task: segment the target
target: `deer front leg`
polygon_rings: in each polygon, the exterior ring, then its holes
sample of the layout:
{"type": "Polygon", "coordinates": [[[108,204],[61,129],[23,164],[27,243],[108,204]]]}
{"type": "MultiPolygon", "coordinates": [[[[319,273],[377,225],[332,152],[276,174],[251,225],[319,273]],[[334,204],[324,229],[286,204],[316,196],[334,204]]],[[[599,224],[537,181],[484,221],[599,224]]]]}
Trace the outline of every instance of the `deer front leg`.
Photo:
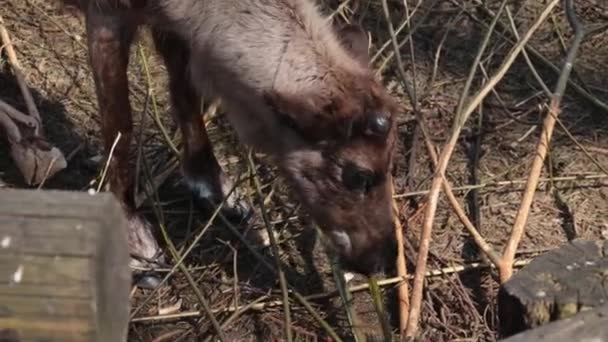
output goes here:
{"type": "Polygon", "coordinates": [[[129,59],[129,50],[136,28],[134,24],[127,19],[108,13],[98,5],[96,1],[92,1],[87,11],[86,23],[89,54],[89,59],[96,89],[103,138],[106,157],[111,158],[107,177],[109,189],[120,201],[125,211],[128,221],[128,235],[130,251],[132,256],[132,266],[146,266],[154,263],[160,256],[160,250],[156,240],[153,235],[149,223],[134,212],[133,187],[134,180],[129,162],[129,147],[131,140],[133,127],[131,109],[129,101],[128,90],[127,68],[129,59]],[[116,145],[111,156],[109,155],[114,143],[116,145]]]}
{"type": "Polygon", "coordinates": [[[201,114],[201,98],[189,81],[188,68],[190,53],[187,45],[174,34],[153,29],[153,37],[156,48],[163,59],[169,74],[170,92],[173,108],[173,117],[180,127],[184,141],[182,169],[186,182],[193,194],[198,205],[207,211],[212,211],[213,207],[219,204],[225,199],[225,203],[222,209],[223,214],[233,221],[247,220],[253,212],[249,205],[241,198],[236,190],[229,194],[234,184],[223,171],[215,157],[201,114]]]}

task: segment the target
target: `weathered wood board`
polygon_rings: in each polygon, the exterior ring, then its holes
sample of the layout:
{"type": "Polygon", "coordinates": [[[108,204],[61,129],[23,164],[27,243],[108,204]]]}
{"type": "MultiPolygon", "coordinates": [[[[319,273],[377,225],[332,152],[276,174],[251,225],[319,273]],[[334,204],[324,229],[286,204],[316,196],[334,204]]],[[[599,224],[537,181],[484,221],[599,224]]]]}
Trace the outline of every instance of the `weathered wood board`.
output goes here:
{"type": "MultiPolygon", "coordinates": [[[[517,273],[507,282],[501,286],[498,298],[498,306],[501,335],[506,337],[530,329],[537,328],[551,322],[563,320],[585,310],[597,308],[608,302],[608,241],[597,241],[575,240],[537,258],[517,273]]],[[[584,331],[587,337],[592,338],[606,337],[608,329],[608,320],[601,314],[608,309],[604,308],[598,311],[598,317],[588,314],[582,318],[552,325],[553,329],[564,329],[564,335],[573,338],[575,332],[584,331]],[[589,330],[580,328],[577,324],[590,324],[589,330]]],[[[559,330],[551,330],[550,336],[560,336],[559,330]]],[[[558,341],[580,341],[582,337],[573,339],[561,339],[558,341]]]]}
{"type": "Polygon", "coordinates": [[[100,193],[92,196],[84,192],[73,192],[0,189],[0,341],[43,341],[47,342],[88,341],[126,341],[129,316],[129,294],[131,279],[126,231],[126,220],[118,203],[110,193],[100,193]]]}
{"type": "Polygon", "coordinates": [[[540,327],[517,334],[501,341],[503,342],[529,342],[533,341],[544,342],[578,342],[582,341],[593,342],[604,342],[608,341],[608,304],[604,304],[594,309],[590,309],[579,313],[571,317],[544,325],[540,327]]]}

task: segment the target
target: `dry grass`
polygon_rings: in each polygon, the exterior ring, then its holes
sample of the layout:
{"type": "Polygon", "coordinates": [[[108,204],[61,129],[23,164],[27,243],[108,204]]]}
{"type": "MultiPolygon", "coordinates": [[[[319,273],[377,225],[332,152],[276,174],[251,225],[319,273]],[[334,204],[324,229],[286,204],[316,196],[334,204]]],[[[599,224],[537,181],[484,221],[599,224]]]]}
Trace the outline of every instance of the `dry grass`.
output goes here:
{"type": "MultiPolygon", "coordinates": [[[[196,211],[185,194],[167,138],[179,147],[179,134],[169,117],[164,69],[153,54],[146,32],[141,32],[142,55],[134,45],[131,62],[132,100],[136,121],[135,132],[141,132],[140,185],[150,176],[162,182],[157,194],[143,203],[141,210],[166,229],[178,255],[193,247],[183,264],[150,299],[150,291],[134,290],[131,298],[135,312],[129,338],[133,341],[202,341],[215,331],[202,311],[200,296],[208,303],[229,341],[283,340],[285,316],[280,285],[272,250],[253,245],[217,220],[201,233],[209,219],[196,211]],[[150,80],[146,76],[141,57],[148,59],[150,80]],[[196,245],[191,245],[197,235],[203,236],[196,245]],[[153,99],[159,116],[155,119],[153,99]]],[[[401,54],[395,56],[381,0],[325,1],[324,5],[340,19],[362,21],[371,34],[375,64],[385,83],[401,101],[405,113],[399,118],[401,141],[394,174],[396,196],[405,233],[408,273],[413,274],[434,164],[426,147],[443,148],[450,134],[459,98],[481,42],[501,1],[387,1],[387,5],[401,54]],[[425,121],[424,133],[417,128],[420,117],[425,121]],[[404,22],[409,12],[410,24],[404,22]]],[[[599,0],[576,0],[576,10],[587,31],[560,107],[561,111],[516,258],[525,259],[553,248],[574,237],[598,239],[608,230],[608,177],[602,169],[608,169],[608,61],[608,6],[599,0]]],[[[550,98],[531,71],[529,64],[521,54],[465,123],[445,173],[460,206],[491,248],[500,252],[508,240],[523,193],[550,98]]],[[[96,102],[84,46],[82,19],[59,11],[54,4],[40,0],[3,0],[0,8],[43,120],[49,140],[70,157],[68,168],[45,183],[45,188],[84,190],[94,186],[104,165],[96,161],[101,149],[96,102]]],[[[458,268],[484,259],[447,199],[440,195],[428,249],[427,270],[454,268],[425,279],[418,333],[422,340],[443,341],[464,340],[495,341],[497,328],[495,298],[499,282],[497,270],[488,267],[458,268]]],[[[293,340],[318,341],[328,334],[318,319],[322,318],[343,340],[352,340],[348,319],[332,277],[332,271],[311,224],[263,156],[253,156],[268,219],[277,234],[278,257],[288,285],[307,299],[309,309],[290,293],[289,302],[293,340]]],[[[525,49],[531,63],[549,89],[554,89],[566,52],[574,37],[560,3],[534,34],[525,49]]],[[[207,123],[219,160],[234,178],[251,173],[246,150],[239,145],[221,109],[207,123]]],[[[503,62],[516,41],[504,12],[491,35],[471,84],[471,94],[476,93],[503,62]]],[[[368,291],[355,291],[353,306],[363,331],[383,335],[368,291]]],[[[520,36],[526,32],[546,2],[523,1],[507,4],[520,36]]],[[[17,85],[4,61],[0,58],[0,98],[23,111],[25,107],[17,85]]],[[[10,158],[0,158],[0,185],[25,187],[10,158]]],[[[383,286],[386,306],[395,332],[399,326],[395,281],[383,286]]],[[[241,234],[248,228],[264,231],[265,225],[258,211],[259,221],[251,227],[236,227],[241,234]]],[[[255,184],[249,180],[240,185],[255,200],[255,184]]],[[[2,141],[0,153],[8,157],[8,146],[2,141]]],[[[367,283],[358,276],[349,285],[367,283]]]]}

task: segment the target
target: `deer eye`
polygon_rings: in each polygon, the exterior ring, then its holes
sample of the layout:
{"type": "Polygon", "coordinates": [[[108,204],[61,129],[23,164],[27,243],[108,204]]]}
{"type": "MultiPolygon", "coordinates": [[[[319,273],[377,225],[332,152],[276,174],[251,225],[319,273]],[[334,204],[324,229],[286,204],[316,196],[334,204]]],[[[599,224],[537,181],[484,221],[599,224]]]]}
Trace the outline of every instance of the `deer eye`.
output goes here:
{"type": "Polygon", "coordinates": [[[388,133],[391,127],[391,123],[388,117],[381,115],[374,115],[368,119],[366,127],[366,134],[385,137],[388,133]]]}
{"type": "Polygon", "coordinates": [[[342,181],[346,188],[352,191],[367,193],[375,183],[374,173],[368,170],[361,169],[353,165],[348,165],[343,168],[342,177],[342,181]]]}

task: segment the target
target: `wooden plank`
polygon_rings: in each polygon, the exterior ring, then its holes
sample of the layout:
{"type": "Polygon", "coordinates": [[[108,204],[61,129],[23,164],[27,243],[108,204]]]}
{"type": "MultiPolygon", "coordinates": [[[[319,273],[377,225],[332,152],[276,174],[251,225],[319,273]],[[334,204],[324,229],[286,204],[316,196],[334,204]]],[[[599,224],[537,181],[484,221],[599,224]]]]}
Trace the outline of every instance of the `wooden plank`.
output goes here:
{"type": "Polygon", "coordinates": [[[570,317],[544,325],[538,328],[523,332],[502,340],[502,342],[521,342],[536,341],[541,342],[545,341],[556,342],[561,342],[592,341],[597,342],[608,341],[608,304],[604,304],[596,308],[584,311],[570,317]]]}
{"type": "Polygon", "coordinates": [[[94,290],[90,282],[86,282],[69,284],[51,284],[31,283],[20,282],[19,287],[9,286],[12,282],[5,281],[7,282],[0,282],[0,296],[4,295],[7,296],[15,296],[24,293],[38,293],[36,294],[52,293],[55,298],[71,298],[75,299],[92,298],[94,290]]]}
{"type": "Polygon", "coordinates": [[[501,335],[506,337],[526,330],[542,326],[548,323],[571,317],[582,310],[594,308],[608,302],[608,285],[603,275],[608,274],[608,243],[604,241],[575,240],[536,258],[530,264],[523,268],[507,282],[500,287],[498,299],[498,308],[501,331],[501,335]]]}
{"type": "MultiPolygon", "coordinates": [[[[0,338],[3,334],[16,336],[15,342],[28,341],[102,341],[93,336],[97,335],[93,328],[89,319],[75,319],[55,318],[48,316],[43,317],[5,318],[0,317],[0,330],[5,332],[0,334],[0,338]]],[[[0,339],[0,341],[4,342],[5,340],[0,339]]]]}
{"type": "MultiPolygon", "coordinates": [[[[44,342],[49,341],[49,332],[44,330],[28,331],[27,333],[17,336],[14,331],[10,331],[6,328],[4,335],[1,327],[0,330],[0,342],[23,342],[28,341],[44,342]],[[3,339],[3,335],[6,336],[3,339]],[[13,336],[11,340],[11,335],[13,336]]],[[[61,337],[61,342],[70,342],[91,341],[95,341],[94,332],[71,332],[69,335],[64,333],[61,337]]]]}
{"type": "Polygon", "coordinates": [[[20,190],[0,190],[0,341],[106,341],[126,341],[129,317],[129,293],[131,280],[125,218],[121,207],[111,194],[103,193],[92,196],[83,192],[20,190]]]}
{"type": "Polygon", "coordinates": [[[59,217],[70,218],[84,218],[103,219],[105,211],[101,209],[112,210],[109,208],[115,206],[115,200],[111,194],[107,193],[100,193],[93,195],[83,192],[72,192],[52,190],[29,190],[3,189],[1,198],[0,215],[48,218],[55,218],[59,217]]]}
{"type": "Polygon", "coordinates": [[[4,254],[0,256],[0,275],[9,275],[6,279],[10,282],[15,283],[15,278],[19,277],[19,283],[36,284],[68,284],[89,283],[94,280],[90,270],[94,267],[93,262],[90,258],[80,258],[56,256],[46,256],[22,254],[18,255],[12,254],[4,254]]]}
{"type": "Polygon", "coordinates": [[[23,319],[27,319],[37,317],[45,317],[49,316],[57,318],[63,317],[66,318],[75,318],[87,320],[92,319],[91,302],[92,298],[78,299],[72,299],[60,298],[49,296],[20,296],[0,295],[0,317],[5,316],[18,316],[23,319]]]}
{"type": "Polygon", "coordinates": [[[92,241],[88,241],[96,238],[96,232],[100,230],[99,223],[95,221],[85,222],[80,218],[76,219],[51,220],[41,218],[21,217],[9,217],[5,215],[0,215],[0,226],[2,226],[2,235],[0,235],[0,253],[11,253],[16,251],[28,254],[42,254],[84,256],[89,256],[93,254],[94,250],[92,241]]]}

